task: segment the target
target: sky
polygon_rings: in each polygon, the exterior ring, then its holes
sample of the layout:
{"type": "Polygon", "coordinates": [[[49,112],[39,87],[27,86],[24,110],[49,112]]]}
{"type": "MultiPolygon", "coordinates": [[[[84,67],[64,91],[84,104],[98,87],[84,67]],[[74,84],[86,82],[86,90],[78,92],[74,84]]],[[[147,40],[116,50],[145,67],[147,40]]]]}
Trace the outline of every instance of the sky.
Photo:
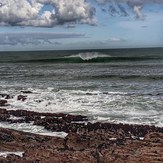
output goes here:
{"type": "Polygon", "coordinates": [[[89,49],[99,49],[122,48],[152,47],[163,47],[163,0],[20,0],[0,0],[0,51],[17,50],[56,50],[89,49]]]}

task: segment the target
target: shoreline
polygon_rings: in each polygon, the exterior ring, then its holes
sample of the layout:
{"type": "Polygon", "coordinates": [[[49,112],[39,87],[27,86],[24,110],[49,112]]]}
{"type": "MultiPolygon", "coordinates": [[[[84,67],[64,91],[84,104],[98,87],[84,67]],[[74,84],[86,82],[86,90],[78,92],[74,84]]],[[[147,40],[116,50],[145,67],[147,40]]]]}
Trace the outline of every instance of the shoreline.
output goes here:
{"type": "Polygon", "coordinates": [[[62,162],[70,162],[74,163],[78,162],[85,163],[100,163],[119,162],[117,163],[126,162],[128,163],[133,162],[151,162],[159,163],[163,162],[163,127],[158,127],[146,125],[127,124],[101,123],[100,122],[92,123],[88,122],[88,118],[86,116],[65,114],[61,113],[41,113],[23,110],[14,110],[0,109],[0,122],[5,122],[13,124],[18,123],[32,123],[33,125],[42,126],[47,130],[53,132],[64,132],[68,134],[64,138],[34,134],[5,128],[0,128],[0,151],[3,155],[0,154],[0,162],[5,163],[9,161],[17,163],[40,162],[46,163],[51,162],[59,163],[62,162]],[[22,156],[16,154],[15,152],[22,152],[22,156]],[[12,152],[5,155],[4,152],[12,152]]]}

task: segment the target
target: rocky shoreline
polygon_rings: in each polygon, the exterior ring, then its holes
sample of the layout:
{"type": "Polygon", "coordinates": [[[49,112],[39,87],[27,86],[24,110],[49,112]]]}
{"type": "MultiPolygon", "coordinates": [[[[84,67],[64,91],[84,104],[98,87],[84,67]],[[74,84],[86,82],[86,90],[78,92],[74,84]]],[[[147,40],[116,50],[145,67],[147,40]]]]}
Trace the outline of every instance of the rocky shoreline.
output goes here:
{"type": "Polygon", "coordinates": [[[0,163],[34,163],[38,162],[45,163],[74,163],[78,162],[83,163],[134,163],[138,162],[147,163],[163,163],[163,128],[159,127],[144,125],[115,124],[111,123],[102,123],[98,122],[94,123],[89,123],[87,116],[65,114],[61,113],[58,114],[54,113],[41,113],[23,110],[7,110],[1,107],[0,112],[0,122],[13,123],[31,123],[34,125],[43,126],[44,128],[53,132],[66,132],[68,135],[64,138],[46,136],[8,129],[4,128],[0,128],[0,158],[0,163]],[[12,152],[5,156],[1,155],[3,152],[12,152]],[[15,152],[22,152],[22,156],[16,155],[15,152]]]}

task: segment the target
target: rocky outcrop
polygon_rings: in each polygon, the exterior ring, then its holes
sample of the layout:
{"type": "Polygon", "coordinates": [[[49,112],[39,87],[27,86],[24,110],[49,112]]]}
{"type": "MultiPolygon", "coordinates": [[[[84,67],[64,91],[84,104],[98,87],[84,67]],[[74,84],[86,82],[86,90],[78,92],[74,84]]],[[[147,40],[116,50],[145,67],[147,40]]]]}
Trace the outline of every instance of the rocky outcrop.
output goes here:
{"type": "Polygon", "coordinates": [[[67,133],[73,132],[75,133],[79,132],[81,133],[90,132],[94,132],[98,130],[105,132],[105,131],[109,131],[120,134],[119,135],[119,137],[131,137],[135,139],[139,139],[139,137],[144,137],[147,133],[154,132],[158,132],[163,133],[163,128],[153,126],[143,125],[122,124],[122,123],[117,124],[111,123],[99,123],[101,122],[92,123],[88,122],[88,118],[86,116],[76,115],[72,115],[60,113],[40,113],[31,111],[21,110],[12,110],[0,109],[0,120],[3,121],[13,123],[20,123],[24,122],[26,123],[33,122],[34,125],[38,125],[43,126],[48,130],[55,131],[63,131],[67,133]],[[11,119],[10,116],[14,116],[18,118],[16,119],[11,119]]]}
{"type": "MultiPolygon", "coordinates": [[[[65,123],[70,124],[71,122],[75,122],[86,121],[88,120],[86,116],[76,115],[71,115],[60,113],[40,113],[31,111],[21,110],[9,110],[2,108],[0,108],[0,117],[4,117],[3,120],[5,122],[15,123],[19,123],[20,120],[21,119],[21,122],[29,123],[29,122],[33,121],[35,125],[41,125],[45,127],[50,129],[51,124],[60,124],[64,125],[65,123]],[[11,119],[10,120],[10,116],[14,116],[20,119],[15,120],[11,119]]],[[[60,129],[58,130],[63,130],[61,129],[60,129]]]]}
{"type": "Polygon", "coordinates": [[[60,113],[39,113],[30,111],[22,110],[12,110],[0,109],[0,121],[11,123],[26,123],[33,122],[33,124],[43,126],[48,130],[55,131],[63,131],[69,134],[64,138],[52,137],[48,136],[44,136],[7,129],[0,128],[0,152],[8,151],[13,152],[22,151],[23,155],[22,157],[11,154],[6,157],[0,157],[0,162],[5,163],[9,162],[16,163],[29,163],[34,162],[47,163],[52,162],[59,163],[64,162],[77,163],[75,162],[84,163],[109,163],[113,162],[122,163],[135,163],[139,162],[148,163],[163,163],[163,128],[159,127],[144,125],[115,124],[111,123],[92,123],[88,122],[88,118],[84,116],[78,115],[71,115],[60,113]],[[12,119],[13,116],[17,117],[19,119],[12,119]]]}
{"type": "Polygon", "coordinates": [[[11,154],[6,157],[0,157],[0,162],[4,162],[21,163],[35,162],[46,163],[52,162],[59,163],[64,162],[77,163],[75,162],[84,163],[109,163],[113,162],[124,163],[124,162],[131,163],[143,162],[144,163],[163,163],[163,133],[152,133],[146,134],[144,140],[136,140],[129,138],[124,139],[121,138],[113,132],[108,131],[107,133],[102,131],[90,132],[84,134],[78,133],[69,133],[65,139],[61,138],[46,136],[42,136],[13,130],[5,129],[0,128],[0,152],[8,151],[13,152],[22,151],[23,155],[22,157],[11,154]],[[152,140],[158,139],[160,140],[156,142],[152,140]]]}
{"type": "Polygon", "coordinates": [[[109,132],[115,133],[121,137],[121,138],[126,137],[134,139],[139,139],[140,137],[144,137],[147,133],[154,132],[156,132],[163,133],[163,128],[157,127],[156,126],[129,124],[131,125],[127,124],[118,123],[120,124],[108,123],[99,123],[101,122],[92,123],[88,122],[88,118],[86,116],[78,115],[72,115],[60,113],[40,113],[31,111],[23,110],[12,110],[0,109],[0,121],[8,122],[13,123],[23,123],[21,122],[28,123],[33,122],[34,125],[44,126],[46,130],[57,131],[63,131],[67,133],[89,133],[98,131],[102,132],[106,132],[111,131],[109,132]],[[11,116],[17,117],[17,119],[12,119],[11,116]]]}

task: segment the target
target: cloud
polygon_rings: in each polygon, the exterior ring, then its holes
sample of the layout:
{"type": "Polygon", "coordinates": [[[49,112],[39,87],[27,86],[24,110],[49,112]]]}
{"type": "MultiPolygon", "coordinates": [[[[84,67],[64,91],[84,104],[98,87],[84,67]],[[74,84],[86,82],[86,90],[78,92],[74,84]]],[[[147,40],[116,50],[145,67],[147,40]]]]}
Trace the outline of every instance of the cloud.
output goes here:
{"type": "Polygon", "coordinates": [[[8,0],[4,1],[0,0],[0,23],[3,24],[17,26],[34,26],[47,27],[51,27],[59,24],[63,24],[69,22],[78,23],[89,24],[93,25],[96,21],[94,17],[95,13],[95,9],[87,2],[84,0],[8,0]],[[50,10],[46,10],[42,9],[47,5],[49,5],[54,9],[50,10]]]}
{"type": "Polygon", "coordinates": [[[144,18],[144,14],[141,12],[142,6],[138,5],[135,5],[133,8],[134,13],[135,11],[136,17],[137,18],[139,18],[143,20],[144,18]]]}
{"type": "MultiPolygon", "coordinates": [[[[137,4],[144,3],[163,3],[163,1],[161,0],[114,0],[116,2],[122,2],[122,3],[126,2],[137,3],[137,4]]],[[[98,3],[104,3],[109,2],[113,2],[113,0],[96,0],[98,3]]]]}
{"type": "Polygon", "coordinates": [[[58,45],[62,43],[58,42],[59,39],[74,38],[81,38],[85,36],[84,34],[72,33],[0,33],[0,45],[12,45],[14,46],[19,44],[24,45],[32,44],[35,45],[43,44],[45,43],[58,45]],[[56,40],[58,41],[55,41],[56,40]]]}
{"type": "Polygon", "coordinates": [[[125,42],[126,40],[122,38],[113,37],[107,40],[105,41],[108,42],[125,42]]]}
{"type": "Polygon", "coordinates": [[[163,0],[114,0],[116,1],[110,0],[95,0],[100,4],[110,3],[109,12],[111,16],[117,16],[115,15],[125,16],[129,16],[128,12],[126,11],[129,10],[121,5],[123,4],[127,4],[132,10],[135,14],[135,17],[138,19],[144,20],[145,18],[144,13],[142,11],[144,5],[147,4],[152,3],[163,4],[163,0]]]}
{"type": "MultiPolygon", "coordinates": [[[[83,24],[96,25],[96,17],[95,19],[96,10],[93,6],[94,4],[89,0],[4,0],[0,0],[0,25],[2,26],[6,25],[13,26],[24,26],[47,27],[53,27],[57,25],[68,24],[83,24]],[[50,6],[49,8],[46,6],[50,6]]],[[[97,3],[101,4],[110,3],[109,11],[112,16],[117,16],[115,15],[124,16],[129,16],[128,8],[131,8],[134,13],[136,18],[140,19],[144,19],[143,5],[149,3],[159,3],[163,4],[163,0],[96,0],[97,3]],[[126,3],[127,5],[129,7],[126,7],[126,3]]]]}

